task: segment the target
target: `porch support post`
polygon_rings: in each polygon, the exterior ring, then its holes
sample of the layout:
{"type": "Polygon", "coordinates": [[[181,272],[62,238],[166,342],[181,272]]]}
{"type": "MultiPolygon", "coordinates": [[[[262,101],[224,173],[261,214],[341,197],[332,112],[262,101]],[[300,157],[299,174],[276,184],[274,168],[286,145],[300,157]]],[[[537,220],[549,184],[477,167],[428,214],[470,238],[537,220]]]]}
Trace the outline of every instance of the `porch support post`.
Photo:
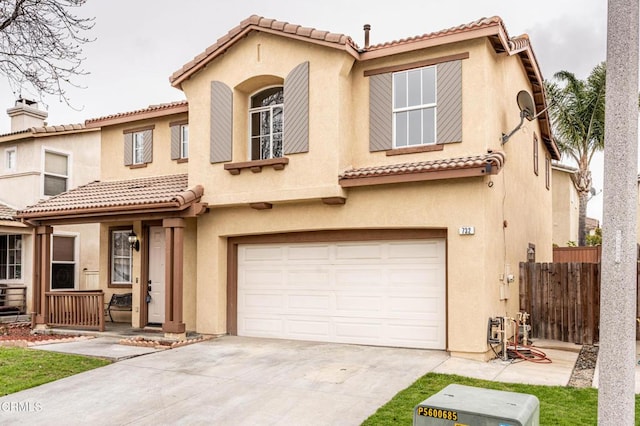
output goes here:
{"type": "Polygon", "coordinates": [[[34,315],[33,320],[35,328],[46,328],[48,315],[48,307],[46,294],[50,289],[51,267],[51,236],[54,229],[50,226],[37,226],[35,234],[35,249],[33,291],[32,294],[34,315]]]}
{"type": "Polygon", "coordinates": [[[183,321],[183,268],[184,234],[185,220],[181,218],[163,219],[163,226],[165,230],[165,318],[163,325],[163,332],[174,337],[184,337],[185,331],[185,325],[183,321]]]}

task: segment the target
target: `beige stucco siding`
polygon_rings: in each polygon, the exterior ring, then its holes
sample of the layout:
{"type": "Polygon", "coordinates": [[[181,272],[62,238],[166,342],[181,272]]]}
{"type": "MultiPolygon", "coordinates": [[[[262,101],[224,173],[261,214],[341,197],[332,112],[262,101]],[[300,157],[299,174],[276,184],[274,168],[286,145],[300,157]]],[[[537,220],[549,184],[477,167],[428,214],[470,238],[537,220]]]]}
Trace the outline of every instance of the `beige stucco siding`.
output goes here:
{"type": "MultiPolygon", "coordinates": [[[[110,161],[103,161],[101,165],[101,181],[129,179],[152,176],[186,173],[188,169],[188,163],[180,163],[175,160],[171,160],[171,132],[169,124],[187,119],[187,113],[169,115],[159,118],[136,121],[102,128],[102,140],[101,153],[102,157],[110,159],[110,161]],[[144,128],[149,126],[154,126],[153,133],[153,155],[152,162],[142,167],[130,167],[124,165],[124,136],[123,131],[140,128],[144,128]]],[[[190,134],[190,156],[194,157],[191,148],[193,138],[190,134]]]]}
{"type": "Polygon", "coordinates": [[[553,180],[554,184],[553,191],[553,243],[559,246],[566,246],[568,242],[572,241],[577,243],[578,237],[579,199],[571,178],[571,173],[563,170],[553,169],[553,180]]]}
{"type": "Polygon", "coordinates": [[[200,141],[194,149],[189,174],[190,184],[202,184],[207,188],[215,187],[215,191],[206,191],[203,200],[213,205],[232,205],[251,202],[273,202],[339,196],[343,194],[336,178],[340,172],[337,153],[343,146],[353,143],[341,131],[354,124],[339,113],[351,109],[343,105],[347,102],[345,69],[349,69],[354,58],[336,50],[295,41],[289,41],[267,34],[250,34],[244,42],[237,45],[227,53],[223,59],[212,63],[195,78],[182,84],[190,104],[190,129],[193,140],[200,141]],[[290,155],[290,162],[282,172],[265,166],[261,173],[254,174],[247,170],[243,171],[241,176],[233,176],[223,169],[223,164],[209,164],[210,117],[210,81],[221,81],[233,90],[233,162],[248,162],[248,98],[266,81],[268,85],[282,83],[287,75],[294,67],[309,60],[309,152],[290,155]]]}

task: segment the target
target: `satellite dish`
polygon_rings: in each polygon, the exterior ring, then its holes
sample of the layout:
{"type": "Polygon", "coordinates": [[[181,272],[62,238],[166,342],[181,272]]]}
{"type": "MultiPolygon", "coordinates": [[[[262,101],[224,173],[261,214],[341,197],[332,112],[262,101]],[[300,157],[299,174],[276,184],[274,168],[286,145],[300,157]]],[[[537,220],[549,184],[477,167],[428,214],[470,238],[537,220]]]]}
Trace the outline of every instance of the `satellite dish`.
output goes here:
{"type": "Polygon", "coordinates": [[[511,136],[519,130],[522,126],[525,118],[529,121],[531,121],[536,118],[535,105],[533,99],[529,93],[524,90],[520,90],[517,95],[517,103],[520,110],[520,122],[512,131],[507,134],[502,134],[501,140],[503,145],[508,141],[511,136]]]}
{"type": "Polygon", "coordinates": [[[520,90],[517,95],[517,103],[520,110],[524,118],[531,122],[535,117],[535,105],[531,96],[526,90],[520,90]]]}

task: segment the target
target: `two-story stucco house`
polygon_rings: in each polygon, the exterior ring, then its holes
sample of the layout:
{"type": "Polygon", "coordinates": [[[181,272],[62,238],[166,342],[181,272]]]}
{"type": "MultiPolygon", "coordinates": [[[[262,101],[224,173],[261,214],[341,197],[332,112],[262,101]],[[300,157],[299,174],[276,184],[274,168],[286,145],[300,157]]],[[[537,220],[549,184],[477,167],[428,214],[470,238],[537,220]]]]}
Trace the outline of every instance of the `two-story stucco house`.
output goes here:
{"type": "Polygon", "coordinates": [[[102,128],[102,180],[20,212],[18,216],[42,227],[69,222],[101,223],[100,284],[105,291],[133,292],[133,326],[161,323],[164,332],[178,336],[189,330],[207,333],[449,350],[454,355],[486,360],[492,353],[487,343],[487,320],[494,316],[515,316],[518,311],[517,265],[533,250],[538,261],[550,261],[552,245],[551,159],[559,159],[545,111],[507,138],[521,120],[516,95],[523,90],[532,96],[537,112],[545,109],[542,78],[527,35],[510,38],[501,19],[495,17],[416,37],[360,48],[347,36],[252,15],[171,76],[171,84],[184,92],[187,101],[89,120],[86,126],[102,128]]]}
{"type": "MultiPolygon", "coordinates": [[[[0,136],[0,203],[6,207],[0,225],[0,284],[25,286],[29,294],[27,298],[28,313],[32,311],[31,292],[34,269],[34,228],[13,218],[15,211],[35,204],[42,200],[52,199],[71,188],[98,179],[100,159],[100,129],[88,129],[81,125],[47,126],[44,122],[48,113],[39,109],[36,102],[20,99],[7,112],[11,119],[11,132],[0,136]]],[[[80,290],[97,287],[99,235],[97,224],[79,224],[53,227],[49,250],[51,275],[49,288],[53,291],[80,290]]]]}

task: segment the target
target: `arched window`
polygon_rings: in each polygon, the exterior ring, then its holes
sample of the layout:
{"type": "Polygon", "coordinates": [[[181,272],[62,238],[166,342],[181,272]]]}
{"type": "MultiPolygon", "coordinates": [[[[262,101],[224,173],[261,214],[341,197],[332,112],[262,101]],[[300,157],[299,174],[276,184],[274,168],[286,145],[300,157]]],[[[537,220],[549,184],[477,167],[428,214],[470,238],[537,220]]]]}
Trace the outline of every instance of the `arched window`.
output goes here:
{"type": "Polygon", "coordinates": [[[284,100],[283,87],[279,86],[266,89],[252,96],[249,113],[250,115],[250,138],[251,160],[257,160],[283,157],[283,110],[284,100]]]}

